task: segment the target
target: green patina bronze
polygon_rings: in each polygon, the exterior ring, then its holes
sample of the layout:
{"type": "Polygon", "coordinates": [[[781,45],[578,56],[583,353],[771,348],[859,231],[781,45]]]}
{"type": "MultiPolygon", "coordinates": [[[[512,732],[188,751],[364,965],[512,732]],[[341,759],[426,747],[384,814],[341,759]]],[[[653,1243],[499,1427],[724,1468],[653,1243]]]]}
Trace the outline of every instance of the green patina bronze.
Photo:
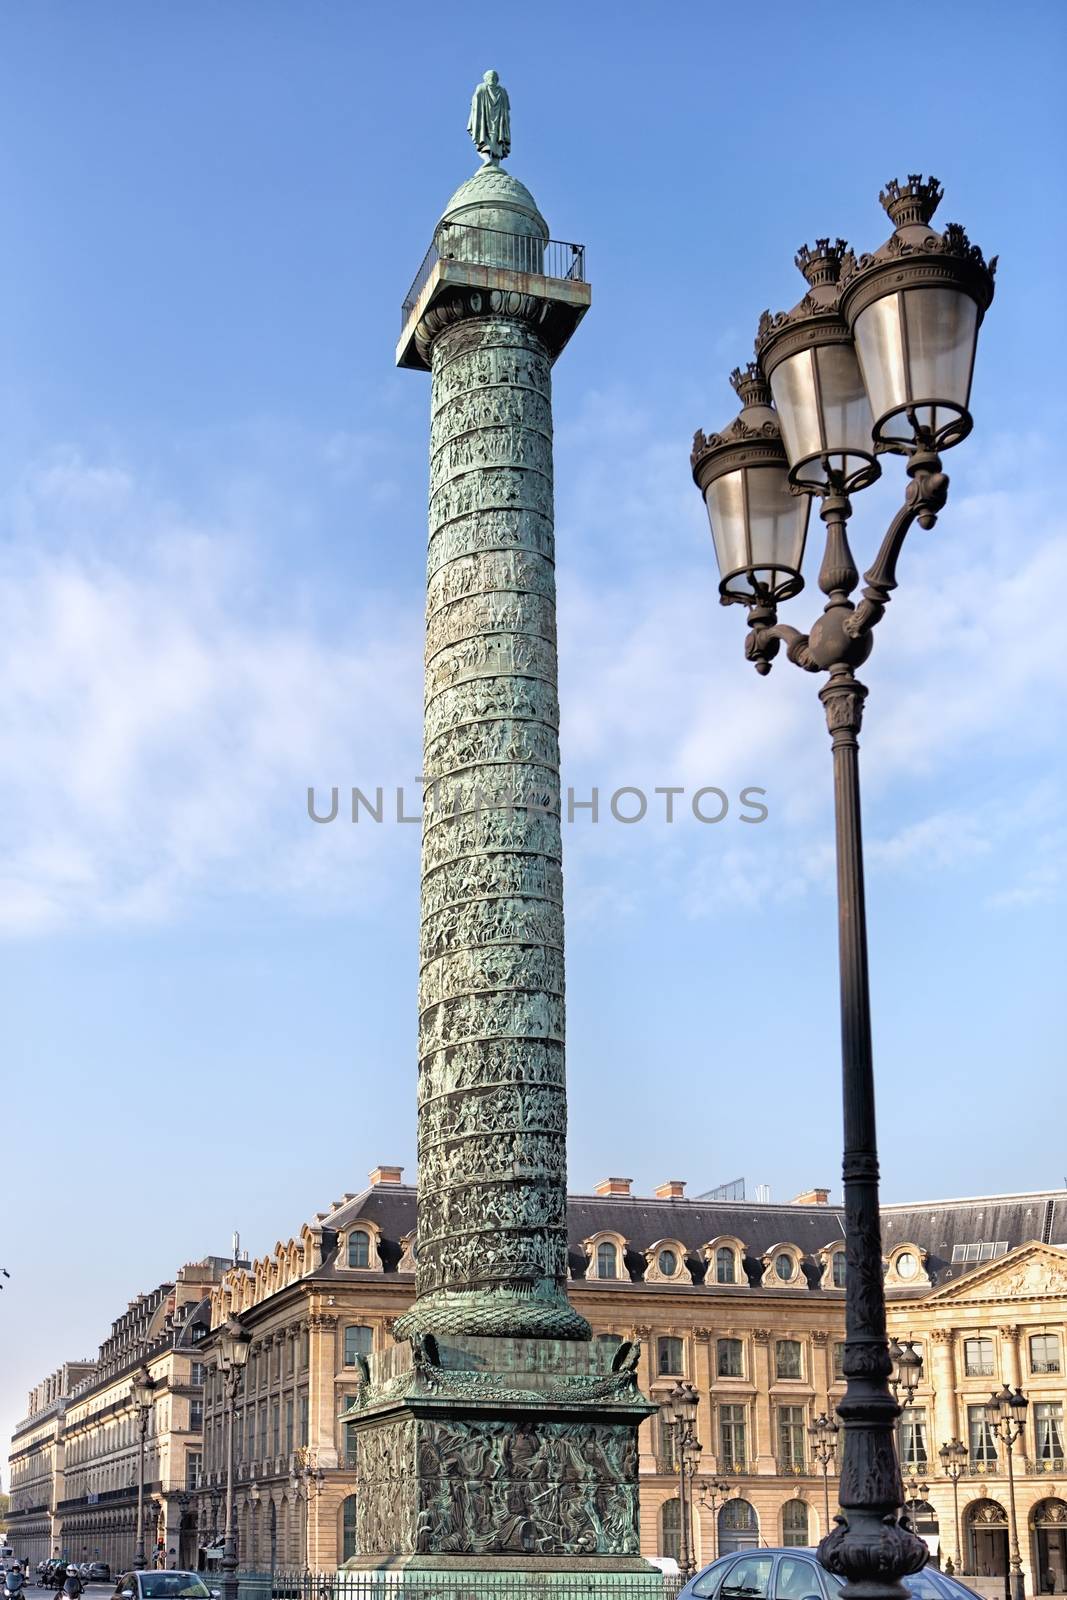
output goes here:
{"type": "Polygon", "coordinates": [[[399,1347],[369,1364],[347,1420],[356,1432],[358,1568],[413,1575],[421,1596],[459,1596],[466,1578],[522,1573],[529,1592],[547,1594],[579,1573],[603,1593],[622,1583],[659,1596],[662,1579],[638,1555],[637,1428],[653,1408],[636,1390],[636,1345],[605,1351],[567,1299],[565,1013],[553,500],[551,366],[589,302],[586,284],[544,276],[548,228],[530,192],[498,164],[510,147],[510,104],[494,73],[487,73],[473,96],[469,129],[485,164],[455,192],[434,233],[438,262],[413,288],[397,360],[432,372],[423,772],[427,785],[422,846],[419,1012],[417,1298],[395,1329],[399,1347]]]}

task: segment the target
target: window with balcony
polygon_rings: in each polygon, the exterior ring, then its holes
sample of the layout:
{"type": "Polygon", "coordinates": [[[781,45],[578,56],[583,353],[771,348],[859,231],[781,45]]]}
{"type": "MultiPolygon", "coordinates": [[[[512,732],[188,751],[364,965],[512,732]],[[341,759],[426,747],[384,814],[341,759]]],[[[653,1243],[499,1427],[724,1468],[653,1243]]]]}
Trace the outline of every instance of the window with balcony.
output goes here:
{"type": "Polygon", "coordinates": [[[964,1375],[978,1377],[988,1377],[994,1375],[994,1354],[992,1337],[972,1337],[964,1340],[964,1375]]]}
{"type": "Polygon", "coordinates": [[[618,1278],[618,1251],[616,1245],[608,1241],[598,1244],[596,1256],[596,1275],[599,1280],[614,1280],[618,1278]]]}
{"type": "Polygon", "coordinates": [[[365,1325],[349,1325],[344,1328],[344,1366],[357,1366],[357,1356],[370,1356],[373,1346],[373,1329],[365,1325]]]}
{"type": "Polygon", "coordinates": [[[271,1441],[270,1445],[272,1457],[277,1457],[280,1451],[280,1405],[278,1401],[274,1401],[271,1407],[271,1441]]]}
{"type": "Polygon", "coordinates": [[[198,1361],[191,1362],[190,1377],[190,1384],[197,1385],[203,1386],[205,1384],[207,1371],[206,1364],[198,1361]]]}
{"type": "Polygon", "coordinates": [[[805,1448],[806,1430],[805,1411],[802,1406],[783,1406],[778,1408],[778,1458],[779,1470],[790,1472],[803,1471],[805,1463],[805,1448]]]}
{"type": "Polygon", "coordinates": [[[726,1338],[717,1340],[717,1376],[722,1377],[743,1377],[743,1348],[741,1339],[726,1338]]]}
{"type": "Polygon", "coordinates": [[[720,1437],[719,1466],[723,1473],[745,1472],[747,1457],[746,1422],[746,1408],[741,1405],[721,1405],[719,1409],[719,1433],[720,1437]]]}
{"type": "Polygon", "coordinates": [[[299,1403],[299,1443],[302,1447],[309,1443],[309,1405],[308,1396],[305,1394],[300,1396],[299,1403]]]}
{"type": "Polygon", "coordinates": [[[294,1448],[294,1408],[292,1400],[287,1400],[285,1407],[285,1453],[288,1455],[292,1453],[294,1448]]]}
{"type": "Polygon", "coordinates": [[[1036,1452],[1038,1461],[1044,1470],[1050,1464],[1054,1464],[1058,1470],[1062,1468],[1064,1459],[1062,1402],[1036,1402],[1033,1406],[1036,1452]]]}
{"type": "Polygon", "coordinates": [[[347,1252],[347,1265],[351,1268],[366,1268],[370,1266],[370,1235],[365,1229],[355,1229],[348,1235],[347,1252]]]}
{"type": "Polygon", "coordinates": [[[801,1346],[799,1342],[794,1340],[778,1340],[775,1345],[775,1370],[777,1379],[798,1379],[802,1377],[801,1346]]]}
{"type": "Polygon", "coordinates": [[[195,1398],[190,1401],[189,1412],[189,1430],[193,1432],[199,1432],[203,1430],[204,1410],[203,1398],[195,1398]]]}
{"type": "Polygon", "coordinates": [[[736,1262],[735,1252],[732,1248],[723,1246],[716,1250],[716,1281],[721,1284],[732,1284],[737,1281],[736,1262]]]}
{"type": "Polygon", "coordinates": [[[1034,1375],[1051,1374],[1059,1374],[1061,1370],[1061,1359],[1060,1340],[1058,1334],[1044,1333],[1031,1336],[1029,1340],[1030,1370],[1034,1375]]]}
{"type": "Polygon", "coordinates": [[[997,1463],[997,1442],[992,1430],[985,1405],[967,1407],[969,1452],[972,1470],[988,1471],[997,1463]]]}
{"type": "Polygon", "coordinates": [[[926,1470],[928,1465],[928,1447],[927,1416],[925,1407],[912,1406],[905,1409],[899,1421],[899,1457],[902,1465],[914,1468],[921,1472],[926,1470]]]}
{"type": "Polygon", "coordinates": [[[681,1338],[670,1336],[660,1336],[657,1342],[657,1371],[659,1376],[681,1376],[683,1372],[683,1342],[681,1338]]]}

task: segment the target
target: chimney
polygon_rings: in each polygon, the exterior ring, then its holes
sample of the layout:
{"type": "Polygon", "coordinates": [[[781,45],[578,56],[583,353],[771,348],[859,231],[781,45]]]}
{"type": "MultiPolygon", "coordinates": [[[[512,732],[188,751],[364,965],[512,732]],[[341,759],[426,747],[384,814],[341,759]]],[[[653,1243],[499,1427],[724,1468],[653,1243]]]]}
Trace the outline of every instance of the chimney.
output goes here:
{"type": "Polygon", "coordinates": [[[403,1167],[392,1165],[379,1165],[369,1173],[369,1181],[372,1186],[376,1186],[402,1183],[403,1167]]]}
{"type": "Polygon", "coordinates": [[[685,1182],[681,1180],[669,1180],[655,1187],[654,1193],[657,1198],[668,1199],[679,1199],[684,1198],[685,1182]]]}
{"type": "Polygon", "coordinates": [[[606,1196],[630,1196],[631,1185],[633,1180],[629,1178],[610,1177],[597,1183],[594,1191],[597,1195],[606,1196]]]}
{"type": "Polygon", "coordinates": [[[828,1188],[815,1187],[796,1196],[791,1203],[799,1205],[827,1205],[830,1191],[828,1188]]]}

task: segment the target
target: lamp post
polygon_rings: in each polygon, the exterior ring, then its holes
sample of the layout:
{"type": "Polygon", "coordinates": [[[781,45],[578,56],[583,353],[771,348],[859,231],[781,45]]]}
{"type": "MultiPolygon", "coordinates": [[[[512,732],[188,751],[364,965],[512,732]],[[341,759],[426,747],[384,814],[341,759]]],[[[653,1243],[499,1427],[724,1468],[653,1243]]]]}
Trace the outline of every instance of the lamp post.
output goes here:
{"type": "Polygon", "coordinates": [[[142,1570],[146,1564],[144,1541],[144,1494],[146,1439],[157,1382],[151,1376],[148,1366],[144,1363],[131,1381],[131,1400],[137,1414],[139,1433],[138,1476],[136,1522],[136,1538],[134,1558],[135,1569],[142,1570]]]}
{"type": "Polygon", "coordinates": [[[923,1363],[921,1355],[916,1348],[914,1341],[909,1338],[901,1343],[894,1339],[889,1346],[889,1355],[891,1363],[889,1386],[894,1398],[904,1410],[913,1404],[921,1376],[923,1363]]]}
{"type": "Polygon", "coordinates": [[[305,1446],[299,1450],[289,1476],[290,1489],[298,1496],[303,1495],[305,1504],[304,1525],[304,1572],[310,1571],[309,1554],[309,1539],[311,1496],[313,1490],[317,1500],[325,1486],[326,1474],[324,1469],[314,1464],[309,1449],[305,1446]]]}
{"type": "Polygon", "coordinates": [[[1006,1456],[1009,1493],[1010,1537],[1011,1542],[1009,1560],[1010,1574],[1009,1593],[1012,1600],[1024,1600],[1024,1584],[1019,1544],[1013,1466],[1014,1443],[1024,1432],[1029,1402],[1018,1386],[1013,1392],[1005,1382],[1000,1390],[994,1391],[988,1403],[987,1417],[993,1435],[1004,1443],[1006,1456]]]}
{"type": "Polygon", "coordinates": [[[258,1561],[258,1512],[261,1496],[261,1490],[253,1477],[247,1492],[251,1510],[251,1543],[250,1559],[254,1566],[258,1561]]]}
{"type": "Polygon", "coordinates": [[[825,1412],[816,1417],[808,1429],[812,1455],[819,1464],[822,1472],[824,1487],[825,1530],[830,1530],[830,1509],[828,1485],[829,1466],[836,1453],[839,1426],[835,1420],[825,1412]]]}
{"type": "Polygon", "coordinates": [[[223,1384],[226,1401],[226,1483],[224,1545],[221,1566],[221,1600],[238,1600],[238,1571],[236,1515],[234,1491],[235,1417],[237,1397],[248,1358],[251,1336],[236,1317],[229,1317],[217,1333],[217,1365],[223,1384]]]}
{"type": "Polygon", "coordinates": [[[895,228],[880,250],[856,258],[842,241],[819,240],[796,255],[809,289],[792,312],[761,318],[756,361],[731,375],[743,411],[722,433],[694,437],[692,470],[707,506],[721,577],[720,600],[749,608],[745,656],[765,675],[782,646],[793,664],[828,676],[820,691],[832,742],[836,827],[844,1132],[843,1168],[846,1227],[846,1392],[837,1409],[844,1431],[837,1526],[820,1544],[820,1560],[867,1600],[904,1600],[900,1577],[921,1568],[929,1554],[923,1541],[900,1519],[902,1491],[893,1433],[900,1408],[890,1392],[881,1240],[858,767],[858,737],[866,688],[856,679],[897,582],[897,563],[910,526],[933,527],[949,491],[938,453],[960,442],[971,429],[970,392],[978,326],[993,296],[993,269],[956,224],[937,234],[929,224],[942,193],[935,179],[889,183],[880,198],[895,228]],[[903,504],[889,525],[857,605],[851,597],[860,580],[846,534],[854,496],[880,475],[879,455],[904,454],[909,481],[903,504]],[[808,634],[777,622],[778,606],[800,592],[809,506],[816,499],[828,533],[818,581],[827,603],[808,634]]]}
{"type": "Polygon", "coordinates": [[[715,1560],[718,1554],[717,1525],[717,1516],[719,1508],[733,1492],[732,1486],[729,1482],[719,1479],[701,1485],[700,1498],[701,1508],[711,1513],[712,1519],[712,1541],[711,1560],[715,1560]]]}
{"type": "Polygon", "coordinates": [[[668,1396],[679,1480],[679,1502],[681,1545],[680,1565],[684,1582],[689,1579],[695,1569],[692,1554],[692,1534],[690,1504],[691,1485],[701,1447],[695,1436],[695,1423],[698,1405],[698,1393],[690,1383],[679,1381],[668,1396]]]}
{"type": "Polygon", "coordinates": [[[951,1479],[953,1486],[955,1553],[955,1573],[966,1571],[961,1556],[961,1546],[958,1495],[958,1483],[963,1474],[968,1455],[967,1446],[956,1436],[950,1441],[943,1443],[939,1451],[939,1455],[943,1472],[951,1479]]]}

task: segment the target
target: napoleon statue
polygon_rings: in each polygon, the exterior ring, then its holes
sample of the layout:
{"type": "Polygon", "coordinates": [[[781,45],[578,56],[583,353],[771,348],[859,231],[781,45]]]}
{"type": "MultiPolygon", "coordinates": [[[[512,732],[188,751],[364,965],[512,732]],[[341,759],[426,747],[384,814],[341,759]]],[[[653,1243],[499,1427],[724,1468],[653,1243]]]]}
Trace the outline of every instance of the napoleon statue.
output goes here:
{"type": "Polygon", "coordinates": [[[467,130],[481,155],[484,164],[495,164],[509,155],[511,144],[510,117],[510,104],[507,92],[500,83],[497,72],[488,69],[473,93],[467,130]]]}

